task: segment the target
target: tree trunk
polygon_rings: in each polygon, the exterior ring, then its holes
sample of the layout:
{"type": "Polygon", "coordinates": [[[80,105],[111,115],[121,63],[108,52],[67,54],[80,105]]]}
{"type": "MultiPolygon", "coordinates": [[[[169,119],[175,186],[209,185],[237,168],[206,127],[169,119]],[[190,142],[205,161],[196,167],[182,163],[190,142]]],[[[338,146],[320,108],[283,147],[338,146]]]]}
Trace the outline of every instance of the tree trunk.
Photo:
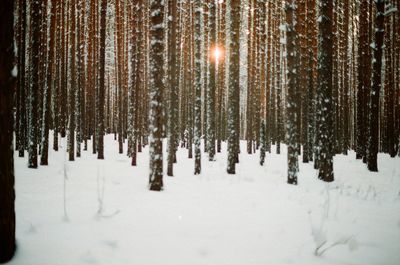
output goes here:
{"type": "MultiPolygon", "coordinates": [[[[207,150],[209,158],[209,161],[213,161],[215,154],[215,141],[216,137],[215,130],[215,102],[216,80],[216,68],[218,57],[217,59],[215,53],[218,48],[216,40],[216,2],[213,0],[209,2],[209,12],[208,23],[210,30],[210,35],[209,46],[212,51],[206,50],[205,53],[210,53],[209,60],[209,73],[207,91],[207,114],[206,112],[207,120],[207,126],[206,130],[207,134],[207,150]]],[[[201,75],[201,69],[199,69],[199,75],[201,75]]],[[[201,47],[199,47],[199,53],[201,52],[201,47]]],[[[201,40],[201,36],[197,35],[201,40]]],[[[201,54],[198,55],[201,59],[201,54]]]]}
{"type": "MultiPolygon", "coordinates": [[[[14,179],[14,161],[13,157],[14,153],[13,142],[13,101],[14,79],[11,75],[14,58],[13,36],[14,8],[14,1],[10,0],[2,1],[2,7],[0,10],[0,34],[1,38],[0,45],[0,133],[0,144],[2,147],[0,154],[0,263],[7,262],[13,257],[15,250],[15,202],[14,179]]],[[[37,9],[41,6],[32,5],[37,9]]]]}
{"type": "Polygon", "coordinates": [[[39,80],[39,60],[40,23],[40,19],[41,3],[38,1],[33,1],[30,8],[31,14],[31,37],[30,41],[31,45],[31,76],[29,104],[29,110],[30,114],[29,121],[29,155],[28,168],[37,168],[38,164],[38,152],[37,148],[38,130],[37,126],[38,114],[39,80]]]}
{"type": "Polygon", "coordinates": [[[69,100],[69,118],[68,125],[69,123],[68,130],[68,143],[69,161],[74,161],[75,153],[75,114],[76,108],[75,110],[76,91],[77,87],[76,86],[76,53],[75,55],[76,47],[76,0],[71,0],[70,4],[71,6],[71,13],[70,17],[71,21],[71,26],[69,30],[70,38],[70,55],[71,59],[70,66],[70,73],[71,77],[70,81],[69,100]]]}
{"type": "Polygon", "coordinates": [[[356,149],[357,155],[357,159],[363,159],[366,154],[366,135],[365,120],[369,117],[365,116],[367,111],[364,98],[367,94],[368,86],[368,82],[370,82],[370,79],[368,75],[368,56],[370,47],[368,41],[368,10],[369,0],[361,0],[360,9],[360,13],[359,26],[358,55],[358,76],[357,99],[357,124],[356,128],[357,140],[356,149]]]}
{"type": "Polygon", "coordinates": [[[150,0],[150,56],[149,60],[150,64],[149,74],[150,82],[149,92],[150,98],[150,110],[149,129],[150,135],[149,139],[150,147],[150,163],[149,186],[150,190],[159,191],[163,189],[163,159],[162,136],[162,128],[163,92],[164,88],[163,79],[163,73],[164,29],[163,16],[164,10],[164,0],[150,0]]]}
{"type": "Polygon", "coordinates": [[[45,88],[43,108],[43,129],[41,158],[40,165],[48,165],[48,155],[49,137],[49,133],[51,114],[51,102],[53,90],[53,85],[56,81],[53,75],[54,73],[54,55],[55,51],[54,47],[55,43],[56,25],[56,14],[57,8],[55,0],[51,0],[51,5],[50,22],[51,20],[50,29],[50,41],[48,51],[48,60],[46,64],[48,66],[47,71],[47,84],[45,88]]]}
{"type": "Polygon", "coordinates": [[[178,81],[179,77],[177,63],[177,39],[178,13],[178,5],[177,0],[171,0],[169,4],[170,4],[171,14],[172,21],[169,42],[170,40],[170,51],[169,53],[170,57],[169,68],[170,66],[169,87],[169,95],[170,105],[169,109],[168,144],[168,159],[167,176],[173,176],[173,164],[176,159],[176,137],[177,119],[178,97],[178,81]]]}
{"type": "Polygon", "coordinates": [[[319,178],[327,182],[330,182],[334,180],[333,167],[333,159],[332,155],[333,151],[333,132],[332,128],[333,124],[333,119],[332,84],[332,49],[333,45],[332,40],[332,30],[333,4],[332,0],[323,0],[319,2],[319,12],[321,19],[319,22],[318,49],[319,53],[318,60],[318,75],[317,98],[317,104],[316,111],[318,127],[317,130],[317,145],[319,150],[319,178]]]}
{"type": "Polygon", "coordinates": [[[379,143],[379,104],[380,92],[382,83],[381,81],[382,59],[382,49],[384,38],[384,19],[385,5],[384,0],[375,0],[377,10],[376,14],[375,25],[375,41],[373,46],[372,44],[374,55],[373,66],[372,89],[370,95],[370,100],[369,105],[370,109],[369,114],[369,133],[367,159],[367,166],[370,171],[378,171],[377,158],[379,143]]]}
{"type": "Polygon", "coordinates": [[[101,0],[101,6],[100,29],[100,52],[99,57],[100,55],[99,66],[99,85],[97,98],[98,104],[97,105],[98,111],[97,128],[97,132],[98,142],[97,140],[98,148],[97,147],[98,155],[97,159],[104,159],[104,106],[105,96],[104,98],[105,90],[105,51],[106,29],[107,2],[107,0],[101,0]]]}
{"type": "Polygon", "coordinates": [[[288,156],[288,183],[291,184],[297,185],[297,175],[299,170],[298,159],[299,151],[297,146],[298,144],[298,135],[299,131],[298,122],[298,105],[297,78],[298,62],[296,62],[297,47],[297,33],[295,28],[296,22],[295,16],[296,0],[287,0],[285,4],[286,22],[287,46],[287,68],[288,86],[287,109],[287,134],[288,156]]]}
{"type": "Polygon", "coordinates": [[[17,121],[16,126],[16,130],[18,130],[18,134],[16,134],[16,147],[19,151],[19,157],[24,157],[24,152],[26,144],[26,128],[27,130],[26,107],[25,101],[26,97],[26,73],[25,75],[26,62],[25,64],[26,56],[26,0],[19,0],[19,13],[18,17],[19,23],[19,29],[18,50],[18,76],[17,99],[17,116],[16,114],[17,121]]]}
{"type": "Polygon", "coordinates": [[[238,161],[239,147],[238,143],[239,137],[239,103],[240,83],[239,85],[240,73],[239,67],[240,61],[239,55],[240,25],[240,1],[230,1],[231,19],[231,35],[229,61],[230,61],[229,68],[229,77],[228,100],[228,159],[227,174],[235,174],[235,165],[238,161]]]}

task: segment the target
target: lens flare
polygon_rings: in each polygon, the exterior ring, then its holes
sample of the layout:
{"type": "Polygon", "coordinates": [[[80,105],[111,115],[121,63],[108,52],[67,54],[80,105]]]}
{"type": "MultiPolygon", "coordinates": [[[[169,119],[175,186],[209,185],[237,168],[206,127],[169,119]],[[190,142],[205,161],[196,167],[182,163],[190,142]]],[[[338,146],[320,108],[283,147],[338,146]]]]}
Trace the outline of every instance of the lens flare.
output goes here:
{"type": "Polygon", "coordinates": [[[217,61],[219,60],[222,54],[221,50],[217,47],[214,49],[214,56],[217,61]]]}

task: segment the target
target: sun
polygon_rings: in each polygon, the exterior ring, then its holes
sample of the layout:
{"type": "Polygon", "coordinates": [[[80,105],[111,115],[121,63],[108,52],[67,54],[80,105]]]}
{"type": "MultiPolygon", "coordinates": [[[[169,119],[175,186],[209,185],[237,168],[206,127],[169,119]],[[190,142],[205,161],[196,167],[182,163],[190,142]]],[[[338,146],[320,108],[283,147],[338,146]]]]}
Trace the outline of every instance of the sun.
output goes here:
{"type": "Polygon", "coordinates": [[[213,56],[217,62],[223,57],[223,53],[222,49],[218,47],[214,47],[213,50],[213,56]]]}
{"type": "Polygon", "coordinates": [[[214,49],[214,55],[217,60],[220,58],[221,54],[221,52],[219,48],[218,47],[214,49]]]}

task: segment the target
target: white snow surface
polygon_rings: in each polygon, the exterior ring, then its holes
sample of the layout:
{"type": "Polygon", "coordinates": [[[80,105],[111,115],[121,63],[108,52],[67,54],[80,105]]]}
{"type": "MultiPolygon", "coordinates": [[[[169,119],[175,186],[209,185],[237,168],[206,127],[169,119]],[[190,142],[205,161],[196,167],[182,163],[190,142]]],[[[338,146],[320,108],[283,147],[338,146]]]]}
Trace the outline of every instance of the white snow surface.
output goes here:
{"type": "Polygon", "coordinates": [[[60,152],[50,151],[49,166],[41,166],[36,170],[27,168],[27,156],[20,158],[15,152],[16,186],[17,252],[10,265],[70,265],[91,264],[186,265],[207,264],[211,265],[320,264],[375,264],[400,265],[400,159],[378,154],[379,173],[370,173],[361,161],[355,159],[354,151],[347,156],[339,155],[334,158],[335,182],[327,184],[317,179],[317,174],[312,165],[300,163],[299,186],[287,185],[286,149],[283,145],[281,155],[267,153],[265,166],[259,166],[259,153],[247,155],[244,141],[236,175],[227,175],[226,170],[226,146],[223,144],[223,154],[217,153],[215,162],[209,162],[206,154],[202,154],[202,175],[193,175],[194,159],[187,159],[187,149],[179,149],[174,170],[175,177],[164,177],[165,190],[161,192],[152,192],[147,189],[149,164],[148,148],[138,155],[138,167],[131,167],[129,158],[124,154],[118,154],[118,145],[109,134],[105,138],[105,161],[97,160],[90,150],[82,152],[82,157],[73,162],[66,161],[66,206],[68,218],[64,215],[63,205],[65,145],[60,146],[60,152]]]}

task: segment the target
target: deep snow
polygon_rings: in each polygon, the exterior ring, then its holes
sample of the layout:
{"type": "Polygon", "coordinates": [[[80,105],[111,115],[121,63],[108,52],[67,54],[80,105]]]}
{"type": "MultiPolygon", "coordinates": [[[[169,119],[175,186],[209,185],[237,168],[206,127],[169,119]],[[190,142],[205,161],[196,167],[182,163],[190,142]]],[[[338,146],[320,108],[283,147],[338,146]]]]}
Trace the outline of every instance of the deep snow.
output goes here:
{"type": "Polygon", "coordinates": [[[130,159],[124,154],[118,154],[118,147],[111,134],[105,138],[105,161],[98,161],[91,151],[82,151],[82,158],[76,158],[76,162],[67,162],[63,140],[59,152],[50,151],[49,166],[42,166],[35,170],[27,168],[27,156],[21,159],[15,152],[17,231],[18,250],[11,265],[73,265],[77,264],[190,265],[200,264],[219,265],[314,264],[381,264],[400,265],[400,159],[379,154],[379,173],[370,173],[352,151],[348,156],[339,155],[335,157],[334,165],[336,181],[330,184],[321,182],[311,164],[300,164],[299,185],[294,186],[286,184],[286,147],[281,155],[267,154],[264,166],[259,165],[259,154],[247,155],[244,141],[236,176],[226,174],[226,153],[216,154],[216,162],[210,162],[202,152],[202,175],[193,175],[194,161],[187,158],[187,149],[180,149],[177,156],[178,162],[175,166],[175,177],[164,177],[165,190],[161,192],[152,192],[147,189],[148,177],[148,148],[138,155],[138,167],[130,167],[130,159]],[[66,217],[64,213],[64,167],[67,174],[66,187],[66,217]]]}

